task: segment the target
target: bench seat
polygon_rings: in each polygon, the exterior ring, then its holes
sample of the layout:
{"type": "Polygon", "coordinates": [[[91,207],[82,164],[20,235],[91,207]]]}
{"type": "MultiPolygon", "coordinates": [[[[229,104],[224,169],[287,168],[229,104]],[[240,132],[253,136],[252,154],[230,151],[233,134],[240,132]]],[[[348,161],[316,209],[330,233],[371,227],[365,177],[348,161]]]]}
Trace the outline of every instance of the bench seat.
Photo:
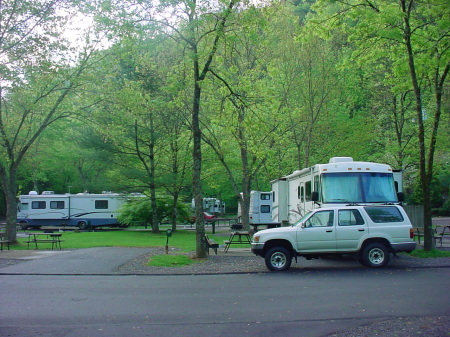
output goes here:
{"type": "Polygon", "coordinates": [[[6,244],[8,251],[10,248],[10,241],[6,239],[6,233],[0,233],[0,250],[3,251],[3,245],[6,244]]]}
{"type": "Polygon", "coordinates": [[[217,252],[219,245],[219,244],[212,239],[208,239],[210,238],[205,234],[205,238],[207,242],[208,248],[208,255],[210,247],[215,253],[217,256],[217,252]]]}

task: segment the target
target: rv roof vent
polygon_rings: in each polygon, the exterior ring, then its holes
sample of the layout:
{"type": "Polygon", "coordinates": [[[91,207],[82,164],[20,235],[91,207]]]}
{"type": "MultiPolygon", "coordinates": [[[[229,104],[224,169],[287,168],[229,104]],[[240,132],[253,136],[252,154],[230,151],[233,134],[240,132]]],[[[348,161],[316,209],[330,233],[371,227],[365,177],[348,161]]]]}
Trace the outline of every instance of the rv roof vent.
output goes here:
{"type": "Polygon", "coordinates": [[[43,190],[42,195],[53,195],[54,193],[54,191],[44,191],[43,190]]]}
{"type": "Polygon", "coordinates": [[[29,195],[38,195],[38,192],[36,191],[31,191],[30,190],[29,195]]]}
{"type": "Polygon", "coordinates": [[[334,157],[330,159],[329,163],[348,162],[353,162],[353,158],[351,157],[334,157]]]}

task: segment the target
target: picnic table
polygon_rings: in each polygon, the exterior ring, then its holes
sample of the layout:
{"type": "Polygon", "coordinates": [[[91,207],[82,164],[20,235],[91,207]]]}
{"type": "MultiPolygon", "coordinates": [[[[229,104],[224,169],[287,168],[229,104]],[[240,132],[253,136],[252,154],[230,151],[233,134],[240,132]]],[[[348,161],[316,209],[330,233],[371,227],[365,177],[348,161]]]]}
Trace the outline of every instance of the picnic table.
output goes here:
{"type": "Polygon", "coordinates": [[[250,244],[251,242],[250,233],[247,231],[232,231],[229,238],[225,243],[225,248],[224,252],[227,252],[230,246],[230,245],[235,244],[239,245],[240,244],[250,244]]]}
{"type": "Polygon", "coordinates": [[[29,240],[25,241],[28,245],[27,249],[30,249],[30,244],[35,246],[35,249],[39,249],[38,244],[48,243],[51,244],[52,251],[55,247],[61,249],[61,241],[62,233],[28,233],[28,239],[29,240]]]}

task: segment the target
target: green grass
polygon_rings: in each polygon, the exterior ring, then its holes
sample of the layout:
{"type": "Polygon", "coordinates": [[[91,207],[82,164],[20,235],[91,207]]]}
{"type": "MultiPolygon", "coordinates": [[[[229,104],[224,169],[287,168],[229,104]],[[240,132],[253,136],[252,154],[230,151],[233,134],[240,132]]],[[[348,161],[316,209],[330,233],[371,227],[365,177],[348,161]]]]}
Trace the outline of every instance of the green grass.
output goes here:
{"type": "Polygon", "coordinates": [[[200,262],[201,261],[196,261],[187,256],[183,255],[155,255],[150,258],[147,264],[148,266],[161,267],[180,267],[200,262]]]}
{"type": "MultiPolygon", "coordinates": [[[[166,236],[165,231],[158,234],[153,233],[149,231],[99,231],[95,232],[64,232],[60,240],[64,240],[61,244],[63,249],[73,249],[97,247],[166,247],[166,236]]],[[[195,251],[196,243],[196,239],[195,232],[190,231],[178,230],[170,236],[168,246],[172,248],[177,248],[183,251],[195,251]]],[[[27,249],[27,244],[24,242],[29,239],[27,238],[18,238],[19,245],[11,245],[11,249],[27,249]]],[[[50,249],[52,244],[40,244],[40,249],[50,249]]]]}
{"type": "Polygon", "coordinates": [[[418,250],[416,249],[410,253],[410,255],[421,258],[426,258],[445,257],[450,257],[450,251],[439,250],[437,249],[433,249],[430,251],[418,250]]]}

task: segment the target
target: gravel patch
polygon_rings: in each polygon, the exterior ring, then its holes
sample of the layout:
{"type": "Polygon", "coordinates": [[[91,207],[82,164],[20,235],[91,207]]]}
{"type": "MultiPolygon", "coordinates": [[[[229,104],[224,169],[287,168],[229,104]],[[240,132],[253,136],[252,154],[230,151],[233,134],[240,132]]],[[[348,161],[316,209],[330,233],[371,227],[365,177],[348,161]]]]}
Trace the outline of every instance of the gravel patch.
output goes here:
{"type": "MultiPolygon", "coordinates": [[[[254,256],[233,256],[211,255],[206,259],[198,259],[197,262],[186,266],[174,267],[154,267],[146,265],[153,255],[158,255],[165,254],[164,249],[155,249],[154,251],[134,259],[123,265],[118,268],[117,272],[121,274],[137,274],[166,275],[170,274],[177,275],[190,275],[195,274],[197,275],[243,273],[249,273],[268,272],[261,257],[254,256]]],[[[185,254],[188,255],[192,257],[192,254],[185,254]]]]}
{"type": "Polygon", "coordinates": [[[373,323],[366,325],[360,326],[356,328],[328,335],[327,337],[409,337],[413,336],[434,337],[439,337],[450,336],[450,316],[433,316],[429,317],[400,317],[373,323]]]}

